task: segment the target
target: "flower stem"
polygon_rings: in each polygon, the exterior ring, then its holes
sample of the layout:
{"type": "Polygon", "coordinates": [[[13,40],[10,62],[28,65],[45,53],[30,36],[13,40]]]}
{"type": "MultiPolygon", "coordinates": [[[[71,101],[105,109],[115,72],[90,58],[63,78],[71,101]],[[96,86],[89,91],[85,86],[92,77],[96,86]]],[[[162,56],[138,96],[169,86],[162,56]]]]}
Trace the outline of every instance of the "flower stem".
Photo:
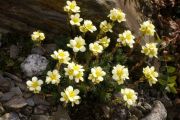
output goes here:
{"type": "Polygon", "coordinates": [[[55,67],[58,71],[59,69],[60,71],[61,63],[58,62],[55,67]]]}

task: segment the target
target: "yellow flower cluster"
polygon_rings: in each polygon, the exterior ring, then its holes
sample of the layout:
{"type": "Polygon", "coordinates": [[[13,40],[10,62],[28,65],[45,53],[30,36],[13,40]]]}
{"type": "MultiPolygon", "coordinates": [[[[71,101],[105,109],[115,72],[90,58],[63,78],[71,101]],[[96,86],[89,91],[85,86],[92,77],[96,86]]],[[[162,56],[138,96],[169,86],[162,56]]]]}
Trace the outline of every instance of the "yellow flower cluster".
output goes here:
{"type": "Polygon", "coordinates": [[[66,3],[68,4],[64,7],[64,11],[71,13],[75,13],[80,12],[80,7],[78,6],[77,5],[76,1],[67,1],[66,3]]]}
{"type": "Polygon", "coordinates": [[[90,73],[88,79],[90,80],[95,84],[97,84],[103,81],[103,76],[107,75],[105,74],[107,73],[103,71],[101,67],[98,66],[98,67],[91,68],[91,75],[90,73]]]}
{"type": "Polygon", "coordinates": [[[108,47],[110,42],[110,38],[109,38],[106,36],[104,37],[100,39],[98,39],[100,40],[96,42],[98,43],[104,47],[105,48],[107,48],[108,47]]]}
{"type": "Polygon", "coordinates": [[[26,83],[29,90],[34,92],[35,93],[39,93],[41,90],[41,86],[43,83],[43,81],[39,79],[39,81],[37,77],[32,77],[32,80],[28,80],[26,83]]]}
{"type": "Polygon", "coordinates": [[[97,30],[96,26],[94,26],[91,20],[84,20],[84,22],[82,26],[80,26],[80,31],[84,33],[88,32],[89,31],[92,33],[97,30]]]}
{"type": "Polygon", "coordinates": [[[60,79],[61,77],[58,70],[52,70],[54,71],[49,71],[47,72],[46,83],[49,84],[49,83],[58,85],[60,83],[60,79]]]}
{"type": "Polygon", "coordinates": [[[64,91],[65,92],[61,92],[61,96],[60,101],[67,103],[66,104],[70,102],[71,102],[72,106],[74,106],[74,104],[79,104],[80,102],[80,96],[78,95],[80,91],[77,89],[75,89],[71,86],[67,87],[64,91]]]}
{"type": "Polygon", "coordinates": [[[108,32],[113,32],[112,29],[113,26],[105,20],[106,21],[102,21],[100,24],[100,27],[101,31],[105,33],[108,32]]]}
{"type": "Polygon", "coordinates": [[[76,13],[78,14],[72,15],[70,17],[71,21],[70,19],[70,24],[73,25],[80,26],[80,24],[83,20],[84,19],[80,18],[80,14],[76,13]]]}
{"type": "Polygon", "coordinates": [[[118,65],[120,64],[116,65],[115,68],[114,66],[112,71],[113,77],[113,78],[116,82],[117,80],[117,82],[119,85],[125,83],[123,82],[127,79],[129,79],[129,73],[127,68],[124,67],[126,66],[118,65]]]}
{"type": "Polygon", "coordinates": [[[141,53],[143,53],[151,58],[153,57],[157,57],[158,51],[157,46],[156,48],[157,43],[147,43],[145,44],[147,45],[143,46],[142,47],[141,53]]]}
{"type": "Polygon", "coordinates": [[[64,68],[65,72],[65,75],[69,77],[70,81],[71,80],[75,79],[75,82],[78,83],[80,82],[78,81],[84,81],[83,77],[84,73],[83,74],[84,71],[83,66],[76,64],[73,62],[70,63],[69,62],[67,68],[64,68]]]}
{"type": "MultiPolygon", "coordinates": [[[[70,40],[66,47],[72,48],[76,57],[77,52],[85,52],[86,48],[85,33],[89,32],[94,33],[97,29],[91,20],[83,20],[80,16],[79,11],[80,13],[80,8],[77,4],[75,0],[71,1],[67,1],[63,11],[67,11],[70,19],[69,23],[73,26],[78,26],[79,30],[83,36],[77,36],[70,40]]],[[[98,35],[96,38],[95,42],[89,44],[89,50],[99,59],[98,55],[102,53],[104,49],[108,47],[111,41],[109,37],[108,38],[106,32],[113,32],[114,22],[120,22],[126,21],[125,14],[119,9],[113,8],[108,16],[110,20],[105,20],[101,22],[99,26],[100,30],[98,35]]],[[[54,59],[58,61],[57,66],[61,64],[67,64],[63,68],[65,72],[65,76],[72,80],[73,80],[77,83],[84,81],[84,70],[83,66],[69,60],[71,60],[69,52],[60,49],[54,52],[51,56],[54,59]]],[[[73,106],[80,103],[81,98],[79,95],[80,90],[76,89],[75,90],[72,86],[68,86],[62,93],[61,91],[61,96],[60,101],[67,103],[71,103],[72,107],[73,106]]],[[[112,74],[112,78],[116,81],[118,85],[124,84],[125,80],[129,78],[129,73],[128,68],[122,65],[118,64],[113,67],[112,74]]],[[[98,84],[104,81],[104,76],[105,78],[106,72],[99,66],[90,68],[90,73],[87,78],[94,84],[98,84]]],[[[133,89],[127,88],[122,88],[121,92],[123,99],[127,106],[135,106],[137,98],[137,93],[133,89]]],[[[130,30],[125,30],[121,35],[120,33],[117,40],[118,44],[120,43],[124,46],[128,46],[132,49],[135,42],[134,37],[130,30]]],[[[151,86],[157,82],[158,73],[156,72],[154,67],[147,66],[146,68],[143,68],[143,73],[146,78],[151,86]]],[[[59,67],[52,71],[48,71],[45,82],[48,84],[52,84],[59,85],[61,76],[59,72],[60,71],[59,67]]],[[[32,80],[28,80],[26,83],[29,90],[35,93],[39,93],[41,91],[41,87],[44,82],[36,77],[32,77],[32,80]]],[[[142,46],[141,52],[150,57],[157,57],[158,51],[157,46],[156,48],[157,43],[148,43],[144,46],[142,46]]],[[[155,31],[155,27],[150,21],[146,21],[141,24],[140,30],[143,35],[148,35],[153,36],[155,31]]],[[[39,31],[35,31],[31,36],[32,40],[39,42],[45,40],[45,34],[39,31]]],[[[77,59],[74,56],[73,60],[77,59]]]]}
{"type": "Polygon", "coordinates": [[[78,37],[76,37],[72,40],[70,40],[70,44],[67,44],[68,47],[72,48],[74,52],[80,52],[78,51],[83,52],[87,51],[86,50],[85,46],[86,44],[84,39],[80,36],[78,37]]]}
{"type": "Polygon", "coordinates": [[[145,35],[153,36],[155,31],[155,27],[152,23],[151,21],[146,21],[144,22],[140,25],[141,27],[140,26],[140,30],[144,36],[145,35]]]}
{"type": "Polygon", "coordinates": [[[103,48],[102,45],[101,45],[97,42],[93,43],[90,43],[89,46],[90,51],[92,51],[95,56],[96,56],[101,53],[103,52],[103,48]]]}
{"type": "Polygon", "coordinates": [[[114,8],[109,12],[111,13],[107,16],[113,21],[118,21],[119,23],[123,21],[126,21],[125,17],[125,13],[123,13],[120,9],[116,9],[114,8]]]}
{"type": "Polygon", "coordinates": [[[128,107],[130,106],[134,106],[136,103],[137,98],[137,94],[133,89],[125,88],[120,90],[122,91],[121,92],[123,99],[126,103],[128,107]]]}
{"type": "Polygon", "coordinates": [[[125,31],[121,34],[119,34],[119,37],[117,41],[120,42],[125,46],[127,45],[128,46],[131,48],[134,46],[132,45],[136,42],[134,41],[135,37],[132,35],[131,31],[127,30],[125,31]]]}
{"type": "Polygon", "coordinates": [[[152,65],[152,67],[147,66],[146,68],[143,68],[143,72],[145,77],[146,77],[148,81],[150,86],[152,86],[152,84],[157,84],[155,83],[159,80],[157,80],[158,74],[155,70],[155,69],[152,65]]]}
{"type": "Polygon", "coordinates": [[[59,61],[59,63],[63,63],[67,64],[69,61],[70,60],[69,53],[66,51],[59,49],[58,51],[54,51],[54,54],[51,55],[52,58],[59,61]]]}
{"type": "Polygon", "coordinates": [[[31,34],[31,39],[35,42],[40,42],[44,40],[45,38],[45,34],[42,32],[38,31],[34,31],[32,35],[31,34]]]}

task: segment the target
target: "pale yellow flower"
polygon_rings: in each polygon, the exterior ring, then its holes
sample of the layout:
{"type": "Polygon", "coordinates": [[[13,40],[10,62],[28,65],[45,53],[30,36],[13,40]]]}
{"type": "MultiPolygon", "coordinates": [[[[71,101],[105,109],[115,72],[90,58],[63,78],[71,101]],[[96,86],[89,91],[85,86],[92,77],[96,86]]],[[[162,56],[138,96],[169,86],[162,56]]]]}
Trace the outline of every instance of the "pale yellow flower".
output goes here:
{"type": "Polygon", "coordinates": [[[107,73],[103,71],[101,67],[93,67],[95,68],[91,68],[91,75],[90,73],[88,79],[90,80],[95,84],[97,84],[103,81],[103,78],[106,74],[107,73]]]}
{"type": "Polygon", "coordinates": [[[84,77],[84,72],[83,71],[79,71],[77,75],[74,76],[75,82],[78,83],[81,81],[83,82],[84,80],[83,75],[84,77]]]}
{"type": "Polygon", "coordinates": [[[129,46],[131,48],[134,46],[132,45],[136,42],[134,41],[135,37],[132,35],[131,31],[127,30],[125,31],[121,34],[119,34],[119,37],[117,41],[120,42],[125,46],[129,46]]]}
{"type": "Polygon", "coordinates": [[[40,42],[44,40],[45,38],[45,34],[42,32],[38,31],[34,31],[32,35],[31,34],[31,39],[36,42],[40,42]]]}
{"type": "Polygon", "coordinates": [[[92,21],[88,20],[84,20],[84,24],[81,26],[80,27],[80,31],[84,33],[88,32],[89,31],[92,33],[98,29],[93,25],[92,21]]]}
{"type": "Polygon", "coordinates": [[[76,37],[72,40],[70,40],[70,44],[67,44],[68,47],[72,48],[74,52],[80,52],[78,51],[83,52],[87,51],[86,50],[85,46],[86,44],[84,39],[80,36],[78,37],[76,37]]]}
{"type": "Polygon", "coordinates": [[[79,95],[78,95],[80,91],[78,89],[74,89],[72,88],[74,87],[70,86],[68,87],[63,91],[65,92],[61,92],[61,96],[60,101],[67,103],[71,102],[71,105],[74,106],[74,104],[79,104],[80,103],[80,99],[81,99],[79,95]]]}
{"type": "Polygon", "coordinates": [[[108,47],[110,42],[110,38],[109,38],[106,36],[104,37],[100,39],[99,39],[98,43],[104,47],[104,48],[108,47]]]}
{"type": "Polygon", "coordinates": [[[58,71],[59,70],[52,70],[54,71],[49,71],[47,72],[46,83],[49,84],[49,83],[58,85],[60,83],[60,79],[61,77],[58,71]]]}
{"type": "Polygon", "coordinates": [[[143,22],[140,26],[141,26],[140,29],[141,33],[142,31],[142,34],[152,36],[154,36],[155,28],[155,27],[152,23],[151,21],[147,21],[143,22]]]}
{"type": "Polygon", "coordinates": [[[105,32],[103,33],[109,32],[113,32],[112,29],[112,25],[105,20],[106,21],[104,21],[100,23],[100,27],[101,31],[105,32]]]}
{"type": "Polygon", "coordinates": [[[103,52],[103,48],[99,43],[95,42],[96,43],[90,43],[89,46],[90,51],[92,51],[95,56],[96,54],[96,56],[101,53],[103,52]]]}
{"type": "Polygon", "coordinates": [[[80,7],[78,6],[77,5],[76,1],[67,1],[66,3],[68,4],[64,7],[64,11],[71,13],[75,13],[80,12],[80,7]]]}
{"type": "Polygon", "coordinates": [[[115,81],[117,81],[119,85],[125,83],[123,82],[127,79],[129,79],[129,75],[128,68],[125,68],[125,66],[119,65],[119,64],[115,66],[115,68],[114,66],[112,72],[113,76],[112,76],[115,81]]]}
{"type": "Polygon", "coordinates": [[[107,16],[113,21],[118,21],[119,23],[123,21],[126,21],[125,17],[125,13],[123,13],[120,9],[116,9],[114,8],[109,12],[111,13],[107,16]]]}
{"type": "Polygon", "coordinates": [[[39,79],[39,81],[37,77],[32,77],[32,80],[28,80],[26,83],[29,90],[34,92],[35,93],[39,93],[41,90],[41,86],[43,83],[43,81],[39,79]]]}
{"type": "Polygon", "coordinates": [[[122,89],[121,88],[121,93],[123,97],[123,99],[126,103],[128,107],[131,106],[135,106],[136,104],[137,97],[137,93],[132,89],[126,88],[122,89]]]}
{"type": "Polygon", "coordinates": [[[72,15],[70,16],[71,20],[70,19],[70,24],[73,25],[80,26],[80,24],[83,20],[84,19],[80,18],[80,14],[76,13],[78,14],[72,15]]]}
{"type": "Polygon", "coordinates": [[[158,80],[157,81],[158,73],[159,72],[156,72],[154,67],[153,66],[151,67],[147,66],[146,68],[143,68],[143,73],[146,78],[148,81],[150,86],[152,86],[152,84],[156,84],[158,80]]]}
{"type": "Polygon", "coordinates": [[[73,62],[70,63],[69,62],[67,68],[64,68],[65,72],[65,75],[69,77],[70,81],[71,80],[75,79],[75,82],[79,82],[79,80],[83,81],[81,77],[83,77],[80,75],[84,75],[81,73],[84,72],[83,66],[76,64],[73,62]]]}
{"type": "Polygon", "coordinates": [[[59,63],[63,63],[67,64],[69,61],[70,60],[69,53],[66,51],[59,49],[58,51],[54,51],[54,54],[51,55],[52,58],[59,61],[59,63]]]}
{"type": "Polygon", "coordinates": [[[153,57],[157,57],[158,52],[158,48],[156,47],[157,43],[147,43],[145,44],[147,45],[143,46],[142,47],[141,53],[143,53],[151,58],[153,57]]]}

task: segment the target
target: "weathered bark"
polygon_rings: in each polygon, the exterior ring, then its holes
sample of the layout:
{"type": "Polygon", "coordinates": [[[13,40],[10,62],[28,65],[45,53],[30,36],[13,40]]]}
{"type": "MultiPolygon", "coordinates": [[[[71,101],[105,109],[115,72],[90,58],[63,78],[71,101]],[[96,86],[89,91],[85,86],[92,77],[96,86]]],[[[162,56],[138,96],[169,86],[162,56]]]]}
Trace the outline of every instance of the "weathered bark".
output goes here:
{"type": "MultiPolygon", "coordinates": [[[[65,5],[66,1],[67,0],[0,0],[0,33],[13,32],[21,32],[30,33],[33,31],[38,29],[50,34],[61,34],[66,32],[67,30],[66,18],[66,14],[63,10],[63,6],[65,5]]],[[[103,20],[103,17],[108,15],[107,14],[109,13],[109,9],[111,9],[115,7],[117,8],[118,7],[122,9],[127,15],[127,26],[131,26],[132,29],[136,34],[139,26],[138,23],[140,16],[136,9],[136,5],[132,2],[125,5],[124,4],[124,0],[77,0],[78,4],[82,9],[82,13],[83,18],[96,20],[97,21],[103,20]]]]}

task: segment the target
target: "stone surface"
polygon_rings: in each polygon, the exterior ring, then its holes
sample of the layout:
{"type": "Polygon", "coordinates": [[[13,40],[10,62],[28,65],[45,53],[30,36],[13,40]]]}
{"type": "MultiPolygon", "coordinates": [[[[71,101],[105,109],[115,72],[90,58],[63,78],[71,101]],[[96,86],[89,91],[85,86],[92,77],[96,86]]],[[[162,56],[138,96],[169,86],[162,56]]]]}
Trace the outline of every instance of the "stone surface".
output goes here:
{"type": "Polygon", "coordinates": [[[35,104],[33,98],[28,98],[26,101],[29,106],[34,106],[35,104]]]}
{"type": "Polygon", "coordinates": [[[17,95],[22,96],[23,94],[20,88],[18,87],[14,87],[10,89],[10,91],[15,93],[17,95]]]}
{"type": "Polygon", "coordinates": [[[0,117],[5,111],[5,110],[0,102],[0,117]]]}
{"type": "Polygon", "coordinates": [[[33,96],[33,100],[36,106],[37,105],[49,105],[49,103],[42,97],[44,96],[39,95],[35,95],[33,96]]]}
{"type": "Polygon", "coordinates": [[[155,101],[154,104],[154,106],[150,114],[148,115],[144,118],[141,120],[166,120],[167,114],[167,112],[163,104],[159,101],[155,101]]]}
{"type": "Polygon", "coordinates": [[[44,47],[47,53],[47,54],[51,54],[58,48],[56,44],[45,44],[44,47]]]}
{"type": "Polygon", "coordinates": [[[0,91],[4,91],[2,92],[7,91],[8,91],[12,85],[10,79],[8,79],[4,78],[1,74],[0,77],[0,91]]]}
{"type": "Polygon", "coordinates": [[[31,120],[53,120],[55,119],[51,119],[51,117],[47,115],[32,115],[31,118],[31,120]]]}
{"type": "Polygon", "coordinates": [[[165,106],[166,107],[172,107],[173,105],[172,101],[170,99],[167,95],[164,95],[160,100],[165,106]]]}
{"type": "Polygon", "coordinates": [[[17,116],[19,115],[13,112],[9,113],[7,113],[0,117],[0,120],[20,120],[19,116],[17,116]]]}
{"type": "Polygon", "coordinates": [[[69,115],[67,111],[59,105],[58,108],[58,109],[54,116],[54,120],[71,120],[69,115]]]}
{"type": "MultiPolygon", "coordinates": [[[[56,0],[20,0],[17,2],[13,0],[7,0],[5,1],[1,0],[0,3],[0,7],[1,11],[0,16],[0,22],[4,24],[0,24],[0,32],[4,33],[17,31],[20,32],[25,32],[29,34],[33,31],[39,29],[49,34],[54,34],[58,35],[62,34],[67,33],[67,32],[69,28],[66,23],[66,16],[67,16],[63,10],[64,5],[66,4],[66,0],[60,0],[62,1],[56,0]]],[[[141,14],[139,14],[137,9],[137,5],[132,1],[126,4],[125,6],[124,2],[128,0],[77,0],[78,4],[81,8],[81,13],[84,18],[92,19],[93,21],[94,22],[99,23],[99,21],[104,20],[107,15],[108,14],[110,9],[115,8],[121,8],[127,15],[127,27],[131,26],[132,31],[136,32],[139,27],[139,19],[141,18],[141,14]]]]}
{"type": "Polygon", "coordinates": [[[4,104],[5,107],[9,109],[19,109],[24,107],[28,104],[27,103],[25,99],[19,96],[15,96],[17,97],[14,97],[10,100],[4,104]]]}
{"type": "Polygon", "coordinates": [[[137,108],[134,108],[130,109],[131,113],[137,117],[140,118],[144,117],[143,116],[143,115],[142,111],[137,108]]]}
{"type": "Polygon", "coordinates": [[[34,47],[33,49],[32,47],[31,53],[34,54],[44,55],[44,50],[40,47],[34,47]]]}
{"type": "Polygon", "coordinates": [[[15,75],[11,74],[12,73],[5,72],[4,75],[13,80],[20,82],[22,82],[22,79],[21,79],[15,75]]]}
{"type": "Polygon", "coordinates": [[[15,82],[15,84],[22,90],[20,91],[24,91],[28,92],[29,91],[25,82],[15,82]]]}
{"type": "Polygon", "coordinates": [[[11,45],[10,48],[10,57],[14,59],[16,59],[18,56],[19,52],[19,48],[15,45],[11,45]]]}
{"type": "Polygon", "coordinates": [[[41,75],[46,69],[48,62],[48,60],[44,57],[40,55],[36,54],[32,54],[28,56],[21,65],[21,68],[23,72],[24,72],[26,76],[31,77],[37,75],[41,75]]]}
{"type": "Polygon", "coordinates": [[[41,114],[48,113],[46,112],[50,110],[49,107],[50,106],[43,105],[39,105],[37,106],[36,106],[34,110],[34,114],[41,114]]]}
{"type": "Polygon", "coordinates": [[[8,101],[9,100],[17,94],[14,92],[8,92],[3,94],[2,93],[2,97],[1,95],[0,101],[8,101]]]}

